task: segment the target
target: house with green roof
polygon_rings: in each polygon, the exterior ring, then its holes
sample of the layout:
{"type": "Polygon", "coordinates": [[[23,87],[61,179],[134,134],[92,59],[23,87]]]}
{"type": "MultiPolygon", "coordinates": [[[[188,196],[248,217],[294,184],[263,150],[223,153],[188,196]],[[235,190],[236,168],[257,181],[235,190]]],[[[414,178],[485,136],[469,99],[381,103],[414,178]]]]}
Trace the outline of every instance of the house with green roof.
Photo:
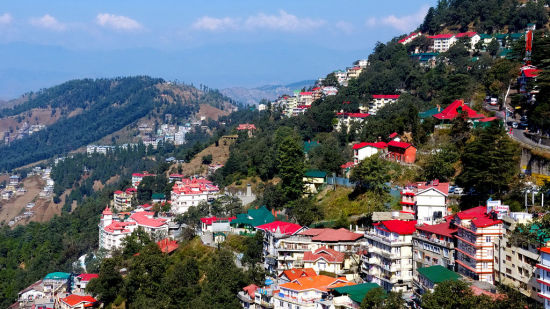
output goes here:
{"type": "Polygon", "coordinates": [[[306,156],[307,156],[310,151],[319,146],[320,146],[320,143],[317,141],[306,141],[303,146],[303,150],[306,156]]]}
{"type": "Polygon", "coordinates": [[[249,234],[255,234],[255,227],[261,225],[275,221],[275,217],[264,205],[256,209],[248,209],[247,213],[241,214],[237,214],[235,219],[231,221],[230,225],[232,233],[249,234]]]}
{"type": "Polygon", "coordinates": [[[153,203],[159,203],[166,202],[166,198],[165,194],[159,193],[153,193],[151,198],[153,203]]]}
{"type": "Polygon", "coordinates": [[[55,293],[67,288],[71,284],[69,284],[71,277],[71,273],[61,272],[54,272],[46,275],[43,280],[44,291],[45,291],[47,295],[51,293],[51,295],[55,294],[55,293]]]}
{"type": "Polygon", "coordinates": [[[347,304],[351,302],[353,303],[352,308],[358,308],[367,293],[371,290],[375,288],[381,288],[378,284],[374,283],[363,283],[361,284],[351,285],[347,286],[339,287],[331,289],[331,294],[333,294],[333,305],[339,309],[341,305],[344,308],[348,308],[347,304]]]}
{"type": "Polygon", "coordinates": [[[327,172],[322,171],[318,170],[307,170],[304,175],[303,180],[305,187],[305,192],[308,194],[313,194],[318,193],[327,182],[327,172]]]}
{"type": "Polygon", "coordinates": [[[419,268],[417,270],[417,274],[414,278],[414,283],[418,288],[418,294],[422,294],[426,291],[433,291],[436,285],[442,282],[450,280],[458,280],[461,276],[457,273],[448,269],[443,266],[439,265],[432,265],[434,266],[419,268]]]}

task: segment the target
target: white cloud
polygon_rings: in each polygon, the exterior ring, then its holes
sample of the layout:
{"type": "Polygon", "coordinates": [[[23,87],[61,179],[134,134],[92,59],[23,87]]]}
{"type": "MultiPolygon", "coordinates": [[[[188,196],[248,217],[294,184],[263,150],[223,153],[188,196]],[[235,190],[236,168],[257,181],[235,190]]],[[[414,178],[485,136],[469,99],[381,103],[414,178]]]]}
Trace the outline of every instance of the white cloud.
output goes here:
{"type": "Polygon", "coordinates": [[[192,28],[198,30],[217,31],[221,31],[237,29],[239,26],[239,20],[228,17],[222,18],[217,18],[206,16],[199,18],[199,19],[193,23],[192,28]]]}
{"type": "Polygon", "coordinates": [[[244,30],[250,31],[260,29],[266,29],[270,30],[291,32],[308,30],[317,28],[324,25],[326,22],[320,19],[300,18],[281,10],[278,15],[269,15],[262,13],[256,15],[250,16],[243,20],[243,19],[228,17],[218,18],[207,16],[201,17],[194,22],[191,27],[196,30],[213,31],[244,30]]]}
{"type": "Polygon", "coordinates": [[[111,28],[115,30],[122,31],[132,31],[141,29],[144,27],[140,23],[135,20],[125,16],[116,15],[107,13],[101,13],[96,16],[96,23],[102,27],[111,28]]]}
{"type": "Polygon", "coordinates": [[[409,15],[398,17],[394,15],[390,15],[385,17],[378,18],[372,17],[366,21],[366,26],[373,27],[379,24],[385,25],[391,27],[400,31],[407,32],[415,29],[418,25],[422,23],[427,12],[429,8],[428,6],[424,6],[417,12],[411,15],[409,15]]]}
{"type": "Polygon", "coordinates": [[[352,24],[348,22],[344,21],[340,21],[335,24],[335,28],[342,32],[347,34],[351,34],[354,30],[354,28],[352,24]]]}
{"type": "Polygon", "coordinates": [[[66,25],[60,22],[54,17],[48,14],[38,18],[31,18],[30,20],[30,24],[34,26],[51,30],[58,31],[62,31],[66,29],[66,25]]]}
{"type": "Polygon", "coordinates": [[[325,21],[320,19],[300,18],[294,15],[288,13],[283,10],[279,10],[279,15],[267,15],[263,13],[247,18],[244,26],[249,29],[264,28],[273,30],[290,31],[302,31],[317,28],[325,24],[325,21]]]}
{"type": "Polygon", "coordinates": [[[0,25],[8,25],[12,23],[13,19],[13,18],[10,13],[5,13],[1,15],[0,16],[0,25]]]}

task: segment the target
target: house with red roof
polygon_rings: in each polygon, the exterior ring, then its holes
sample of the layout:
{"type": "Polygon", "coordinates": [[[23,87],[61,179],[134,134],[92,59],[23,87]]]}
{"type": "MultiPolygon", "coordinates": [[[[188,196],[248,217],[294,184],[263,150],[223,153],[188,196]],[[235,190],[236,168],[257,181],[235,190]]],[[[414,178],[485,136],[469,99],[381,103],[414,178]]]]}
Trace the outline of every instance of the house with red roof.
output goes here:
{"type": "Polygon", "coordinates": [[[124,191],[118,190],[113,193],[113,208],[117,211],[122,211],[131,208],[131,202],[137,191],[135,188],[131,187],[132,188],[129,188],[124,191]]]}
{"type": "Polygon", "coordinates": [[[318,275],[299,278],[287,283],[281,284],[279,287],[279,293],[274,295],[274,300],[275,308],[316,308],[316,302],[327,296],[329,289],[346,286],[355,285],[355,283],[349,281],[344,278],[335,278],[324,275],[318,275]]]}
{"type": "Polygon", "coordinates": [[[458,228],[456,237],[457,241],[457,245],[456,249],[457,253],[456,259],[457,267],[457,271],[461,274],[476,280],[494,283],[494,244],[504,232],[503,221],[498,218],[499,214],[486,206],[481,206],[459,212],[454,215],[452,220],[458,228]]]}
{"type": "Polygon", "coordinates": [[[74,282],[75,289],[72,293],[83,293],[85,290],[87,286],[90,281],[91,280],[99,277],[99,275],[98,274],[88,273],[84,273],[75,277],[74,282]]]}
{"type": "Polygon", "coordinates": [[[422,35],[422,33],[420,32],[414,32],[410,34],[399,40],[398,43],[404,44],[404,45],[408,44],[414,40],[416,38],[422,35]]]}
{"type": "Polygon", "coordinates": [[[250,284],[242,289],[237,295],[239,300],[240,300],[242,308],[257,308],[255,304],[255,295],[256,291],[260,288],[258,286],[254,284],[250,284]]]}
{"type": "Polygon", "coordinates": [[[314,93],[311,91],[307,91],[305,92],[300,92],[298,96],[298,105],[309,106],[313,103],[314,99],[314,93]]]}
{"type": "Polygon", "coordinates": [[[232,220],[236,219],[236,217],[235,216],[229,217],[222,217],[211,216],[211,217],[200,218],[201,224],[201,229],[203,233],[210,232],[214,233],[215,232],[223,232],[230,231],[231,229],[230,224],[232,220]]]}
{"type": "Polygon", "coordinates": [[[248,137],[252,137],[254,132],[256,129],[255,125],[253,124],[246,123],[244,124],[239,124],[236,130],[240,132],[243,131],[247,131],[248,137]]]}
{"type": "Polygon", "coordinates": [[[365,281],[376,283],[385,289],[386,291],[407,292],[412,289],[413,272],[412,253],[412,239],[413,235],[416,230],[416,221],[389,220],[373,224],[373,227],[365,232],[365,236],[367,243],[368,252],[362,255],[361,260],[361,275],[365,281]]]}
{"type": "Polygon", "coordinates": [[[294,268],[290,269],[284,270],[279,274],[278,278],[280,283],[284,283],[293,281],[299,278],[311,276],[317,276],[318,273],[312,268],[294,268]]]}
{"type": "Polygon", "coordinates": [[[440,265],[450,270],[454,270],[456,265],[455,260],[456,236],[458,228],[455,224],[449,221],[444,222],[432,225],[424,224],[416,226],[416,231],[413,235],[413,261],[415,269],[419,268],[428,267],[435,265],[440,265]]]}
{"type": "Polygon", "coordinates": [[[344,269],[345,254],[326,247],[322,247],[314,251],[305,252],[303,257],[304,267],[314,269],[316,272],[325,271],[337,274],[340,274],[344,269]]]}
{"type": "Polygon", "coordinates": [[[363,142],[359,143],[355,143],[352,147],[354,158],[353,164],[358,164],[365,159],[374,155],[377,155],[381,153],[384,154],[387,152],[388,145],[384,142],[376,142],[374,143],[363,142]]]}
{"type": "Polygon", "coordinates": [[[412,144],[404,142],[398,142],[391,140],[387,145],[388,149],[385,155],[386,159],[403,163],[412,164],[416,161],[416,155],[417,149],[412,144]]]}
{"type": "Polygon", "coordinates": [[[449,213],[447,205],[448,201],[449,186],[449,182],[441,182],[437,179],[429,182],[418,182],[405,187],[401,192],[401,203],[403,211],[413,213],[417,218],[418,224],[435,224],[441,222],[449,213]]]}
{"type": "Polygon", "coordinates": [[[55,308],[64,309],[73,309],[90,308],[95,307],[99,304],[97,300],[91,296],[87,296],[72,294],[65,297],[59,299],[58,306],[55,308]]]}
{"type": "Polygon", "coordinates": [[[477,112],[465,104],[463,100],[456,100],[440,112],[432,116],[443,123],[450,123],[454,118],[458,117],[464,113],[466,113],[466,117],[471,120],[478,119],[482,119],[486,117],[484,115],[477,112]]]}
{"type": "Polygon", "coordinates": [[[351,79],[359,77],[360,73],[362,72],[363,68],[359,66],[353,66],[355,67],[350,67],[346,69],[346,73],[347,73],[348,80],[351,79]]]}
{"type": "Polygon", "coordinates": [[[461,40],[462,39],[467,40],[469,49],[471,51],[475,50],[475,45],[481,40],[481,36],[478,33],[471,31],[467,32],[465,32],[456,34],[456,36],[455,36],[457,40],[461,40]]]}
{"type": "Polygon", "coordinates": [[[205,202],[219,195],[220,189],[210,181],[204,178],[184,178],[180,181],[176,181],[173,186],[171,193],[171,211],[175,214],[181,214],[186,213],[191,206],[198,206],[200,202],[205,202]]]}
{"type": "Polygon", "coordinates": [[[138,186],[144,177],[153,177],[157,175],[149,173],[145,171],[141,173],[133,173],[132,176],[132,187],[137,189],[138,186]]]}
{"type": "Polygon", "coordinates": [[[390,141],[394,141],[399,142],[402,140],[400,135],[396,132],[392,132],[394,133],[391,133],[388,137],[390,141]]]}
{"type": "Polygon", "coordinates": [[[369,115],[368,113],[351,113],[342,111],[337,113],[337,117],[338,121],[334,128],[338,131],[342,131],[345,127],[348,134],[350,131],[352,126],[356,125],[356,132],[360,130],[360,125],[366,122],[366,120],[369,115]]]}
{"type": "Polygon", "coordinates": [[[279,221],[273,221],[273,222],[256,226],[255,229],[264,232],[264,238],[263,255],[265,259],[264,266],[267,271],[271,273],[276,274],[285,269],[296,267],[294,264],[297,260],[293,258],[287,259],[284,255],[279,253],[279,249],[282,248],[280,244],[283,240],[299,233],[307,228],[294,223],[279,221]]]}
{"type": "Polygon", "coordinates": [[[157,244],[160,250],[164,253],[169,254],[173,252],[179,248],[179,245],[176,240],[172,240],[171,238],[165,238],[157,242],[157,244]]]}
{"type": "Polygon", "coordinates": [[[370,103],[366,106],[362,105],[359,109],[363,112],[367,112],[373,115],[377,115],[375,114],[383,107],[388,104],[392,104],[397,102],[400,96],[401,95],[393,95],[383,94],[381,95],[372,95],[372,99],[370,103]]]}

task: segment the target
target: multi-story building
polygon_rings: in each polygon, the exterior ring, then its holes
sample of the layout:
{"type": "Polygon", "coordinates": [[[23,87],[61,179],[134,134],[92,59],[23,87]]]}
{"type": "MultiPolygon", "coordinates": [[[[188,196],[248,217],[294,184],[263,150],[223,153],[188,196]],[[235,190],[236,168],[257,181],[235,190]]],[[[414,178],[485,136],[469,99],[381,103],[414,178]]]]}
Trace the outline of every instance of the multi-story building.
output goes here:
{"type": "Polygon", "coordinates": [[[453,270],[455,269],[455,254],[456,241],[455,237],[458,227],[450,222],[444,222],[433,225],[420,225],[416,226],[417,231],[413,234],[413,255],[414,269],[436,265],[440,265],[448,269],[453,270]]]}
{"type": "Polygon", "coordinates": [[[497,212],[488,210],[487,206],[481,206],[462,211],[454,215],[453,220],[458,227],[457,237],[457,257],[456,261],[457,265],[457,271],[461,274],[476,280],[494,283],[494,244],[504,232],[502,220],[499,220],[497,212]]]}
{"type": "MultiPolygon", "coordinates": [[[[280,242],[284,239],[297,234],[307,228],[294,223],[279,221],[273,221],[273,222],[256,226],[255,228],[264,232],[263,256],[265,257],[264,266],[267,271],[273,274],[278,274],[281,270],[290,269],[296,267],[295,263],[296,259],[291,252],[295,251],[295,249],[282,247],[280,242]]],[[[299,251],[304,250],[300,248],[299,251]]]]}
{"type": "Polygon", "coordinates": [[[309,251],[304,253],[303,260],[305,268],[311,268],[318,272],[323,271],[330,272],[336,274],[341,274],[344,269],[345,265],[345,254],[325,247],[322,247],[314,251],[309,251]]]}
{"type": "Polygon", "coordinates": [[[358,78],[362,71],[362,67],[358,66],[354,66],[354,67],[347,68],[346,72],[347,72],[348,79],[358,78]]]}
{"type": "Polygon", "coordinates": [[[210,181],[202,178],[185,178],[180,181],[176,181],[171,192],[171,209],[173,213],[178,214],[186,213],[191,206],[197,206],[200,202],[215,198],[219,193],[220,189],[210,181]]]}
{"type": "Polygon", "coordinates": [[[365,159],[379,153],[383,153],[387,151],[387,144],[384,142],[369,143],[365,142],[361,142],[353,145],[352,147],[354,156],[353,164],[357,164],[365,159]]]}
{"type": "Polygon", "coordinates": [[[360,125],[365,123],[366,118],[370,115],[367,113],[354,113],[342,112],[338,112],[337,115],[338,122],[336,125],[336,130],[341,132],[345,126],[346,130],[346,133],[349,133],[352,126],[354,126],[356,131],[360,130],[360,125]]]}
{"type": "Polygon", "coordinates": [[[299,278],[291,282],[282,284],[279,287],[279,293],[274,295],[274,309],[280,309],[299,308],[303,309],[310,308],[316,308],[317,302],[323,299],[327,295],[329,289],[350,285],[355,285],[355,283],[350,282],[342,278],[335,278],[323,275],[299,278]]]}
{"type": "Polygon", "coordinates": [[[140,182],[142,181],[144,177],[153,177],[157,175],[146,172],[142,172],[144,173],[133,173],[132,176],[132,187],[137,188],[138,187],[140,182]]]}
{"type": "Polygon", "coordinates": [[[536,240],[531,243],[518,239],[518,235],[516,229],[529,228],[529,232],[534,235],[538,234],[544,237],[537,224],[531,224],[528,226],[518,227],[517,224],[529,224],[532,219],[532,215],[528,213],[510,213],[510,215],[501,217],[505,232],[494,244],[494,249],[495,253],[494,262],[495,281],[499,283],[511,286],[527,296],[537,300],[542,303],[544,299],[538,296],[540,291],[539,276],[536,265],[541,262],[541,258],[539,250],[540,246],[536,240]]]}
{"type": "Polygon", "coordinates": [[[362,266],[361,270],[363,278],[367,281],[377,283],[387,291],[397,291],[408,292],[412,287],[413,266],[412,257],[412,236],[415,231],[416,221],[389,220],[373,224],[373,228],[365,232],[365,236],[367,240],[367,249],[368,253],[362,256],[362,266]]]}
{"type": "Polygon", "coordinates": [[[302,105],[309,106],[313,103],[313,92],[309,91],[305,91],[307,92],[300,92],[298,98],[298,105],[302,105]]]}
{"type": "Polygon", "coordinates": [[[413,185],[404,188],[401,192],[401,204],[404,211],[414,213],[417,218],[418,224],[435,224],[442,221],[448,215],[447,202],[449,187],[449,183],[445,183],[435,180],[430,182],[419,182],[413,185]]]}
{"type": "Polygon", "coordinates": [[[537,295],[543,299],[544,299],[544,309],[550,309],[550,247],[544,247],[540,248],[541,258],[540,263],[535,266],[538,268],[539,275],[539,279],[536,280],[540,285],[540,291],[537,295]]]}
{"type": "Polygon", "coordinates": [[[125,209],[131,208],[131,203],[132,199],[136,193],[138,191],[134,188],[129,188],[124,191],[118,190],[114,192],[113,197],[113,205],[115,210],[117,211],[121,211],[125,209]]]}
{"type": "Polygon", "coordinates": [[[420,32],[414,32],[410,34],[399,40],[398,43],[405,44],[407,44],[411,42],[416,38],[422,35],[422,33],[420,32]]]}
{"type": "Polygon", "coordinates": [[[433,51],[436,52],[446,52],[457,40],[456,36],[453,34],[440,34],[432,36],[428,36],[428,38],[433,39],[433,51]]]}
{"type": "Polygon", "coordinates": [[[376,115],[377,111],[378,111],[383,107],[388,104],[396,103],[400,96],[401,95],[372,95],[372,101],[369,103],[368,108],[365,106],[360,106],[359,108],[361,112],[367,112],[373,115],[376,115]]]}
{"type": "Polygon", "coordinates": [[[459,33],[455,36],[457,40],[463,39],[467,39],[468,49],[472,51],[475,50],[475,47],[477,43],[481,40],[481,36],[475,32],[462,32],[464,33],[459,33]]]}
{"type": "Polygon", "coordinates": [[[433,265],[433,266],[418,268],[415,273],[414,280],[415,289],[414,291],[417,296],[420,296],[426,292],[433,292],[437,284],[446,281],[458,280],[461,276],[459,274],[440,265],[433,265]]]}
{"type": "Polygon", "coordinates": [[[111,209],[107,206],[102,213],[99,225],[99,248],[111,251],[121,247],[123,239],[134,231],[139,227],[154,238],[159,239],[166,237],[168,234],[168,220],[164,218],[154,218],[154,212],[143,211],[132,213],[124,222],[118,218],[114,218],[111,209]]]}

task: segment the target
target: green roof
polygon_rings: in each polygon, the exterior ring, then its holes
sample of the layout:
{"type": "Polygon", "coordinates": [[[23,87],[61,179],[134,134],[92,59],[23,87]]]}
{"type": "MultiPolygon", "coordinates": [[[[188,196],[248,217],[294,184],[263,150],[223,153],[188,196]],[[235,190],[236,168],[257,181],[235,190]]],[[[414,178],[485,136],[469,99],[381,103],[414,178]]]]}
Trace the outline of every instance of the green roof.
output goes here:
{"type": "Polygon", "coordinates": [[[311,178],[325,178],[327,174],[326,172],[318,170],[308,170],[307,172],[306,170],[305,176],[311,178]]]}
{"type": "Polygon", "coordinates": [[[54,272],[47,274],[44,278],[44,280],[67,280],[71,276],[69,273],[61,272],[54,272]]]}
{"type": "Polygon", "coordinates": [[[492,35],[490,34],[480,34],[480,38],[483,39],[493,38],[492,37],[492,35]]]}
{"type": "Polygon", "coordinates": [[[440,265],[436,265],[422,268],[419,268],[416,270],[428,280],[434,284],[449,280],[456,280],[461,277],[457,273],[450,270],[440,265]]]}
{"type": "Polygon", "coordinates": [[[423,112],[420,112],[419,115],[420,118],[430,118],[434,115],[440,112],[440,110],[436,107],[433,108],[423,112]]]}
{"type": "Polygon", "coordinates": [[[152,195],[152,199],[164,199],[166,198],[165,194],[159,193],[153,193],[152,195]]]}
{"type": "Polygon", "coordinates": [[[379,284],[373,283],[363,283],[361,284],[341,287],[335,288],[333,290],[338,293],[344,295],[348,295],[354,302],[361,303],[368,292],[369,291],[374,288],[380,288],[379,284]]]}
{"type": "Polygon", "coordinates": [[[522,38],[524,35],[524,33],[512,33],[511,32],[510,37],[515,40],[522,38]]]}
{"type": "Polygon", "coordinates": [[[271,212],[264,206],[262,206],[257,209],[249,209],[246,214],[237,214],[235,219],[231,221],[230,225],[236,225],[240,224],[243,225],[247,225],[251,227],[255,227],[264,224],[274,222],[275,218],[271,212]]]}
{"type": "Polygon", "coordinates": [[[313,149],[321,145],[316,141],[305,141],[303,147],[304,153],[308,153],[313,149]]]}
{"type": "MultiPolygon", "coordinates": [[[[537,239],[537,241],[541,240],[545,243],[546,243],[550,240],[550,236],[547,230],[541,228],[537,223],[533,223],[528,226],[529,228],[529,233],[535,235],[537,239]]],[[[521,227],[517,227],[518,231],[523,232],[523,230],[521,227]]]]}

